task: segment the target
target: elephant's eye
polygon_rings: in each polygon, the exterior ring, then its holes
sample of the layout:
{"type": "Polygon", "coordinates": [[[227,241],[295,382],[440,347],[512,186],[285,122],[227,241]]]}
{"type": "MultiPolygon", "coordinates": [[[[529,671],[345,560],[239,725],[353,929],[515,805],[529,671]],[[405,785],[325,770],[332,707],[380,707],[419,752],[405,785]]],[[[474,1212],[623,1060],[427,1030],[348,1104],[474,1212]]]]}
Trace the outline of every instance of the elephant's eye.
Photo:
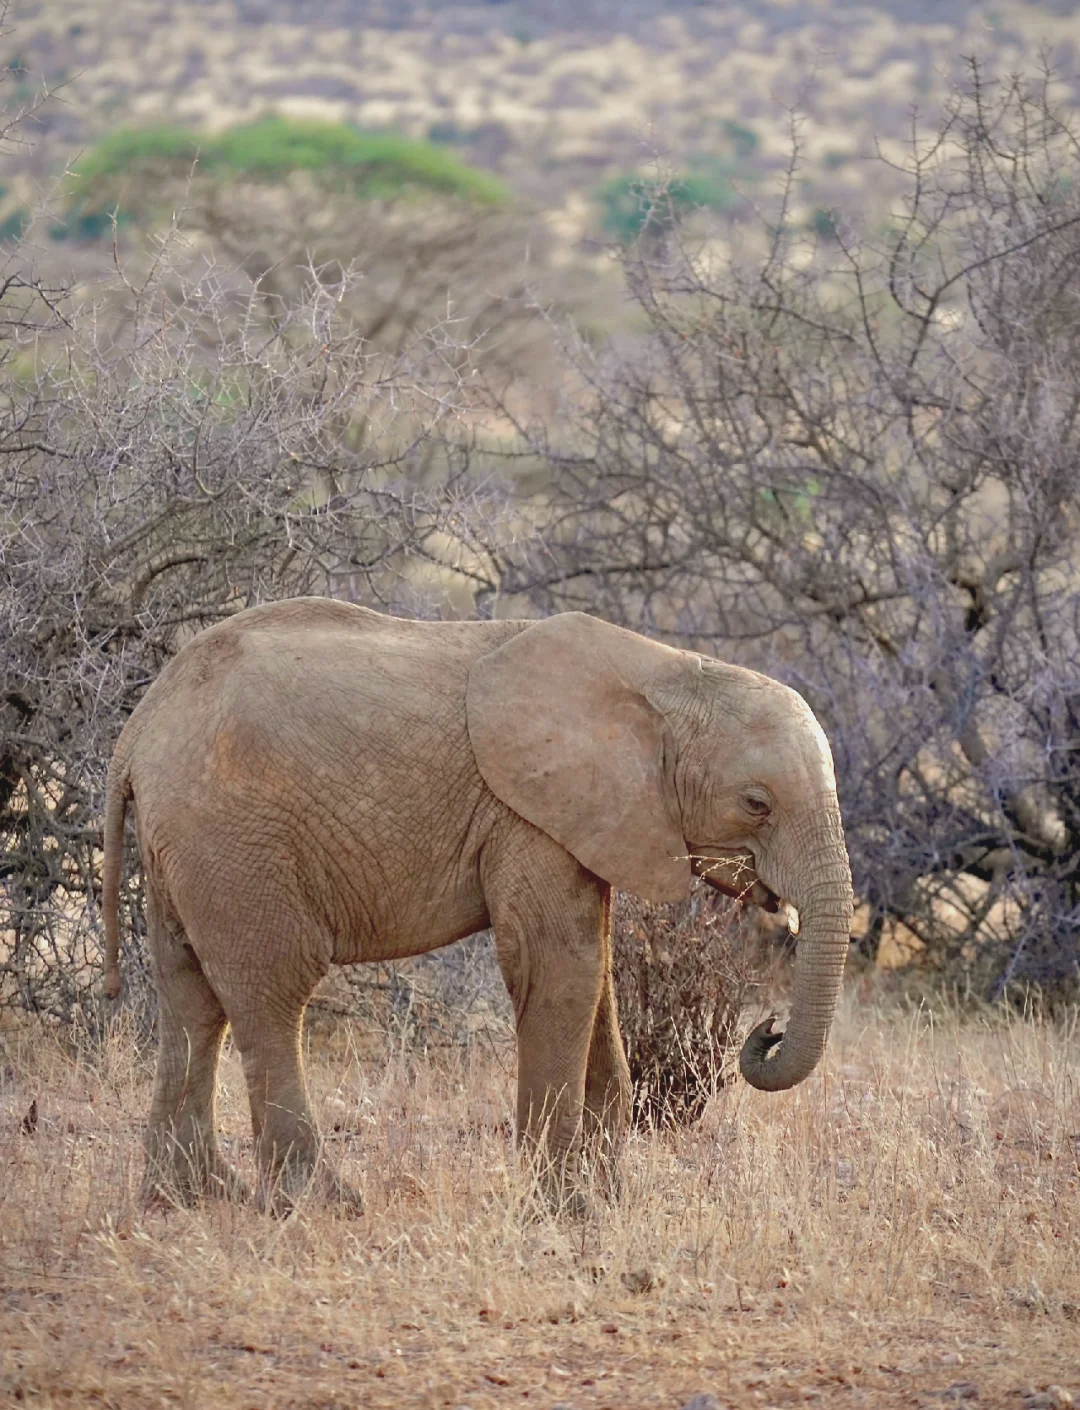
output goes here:
{"type": "Polygon", "coordinates": [[[754,792],[745,793],[741,799],[742,805],[748,814],[756,820],[762,820],[768,817],[772,810],[771,800],[762,792],[754,792]]]}

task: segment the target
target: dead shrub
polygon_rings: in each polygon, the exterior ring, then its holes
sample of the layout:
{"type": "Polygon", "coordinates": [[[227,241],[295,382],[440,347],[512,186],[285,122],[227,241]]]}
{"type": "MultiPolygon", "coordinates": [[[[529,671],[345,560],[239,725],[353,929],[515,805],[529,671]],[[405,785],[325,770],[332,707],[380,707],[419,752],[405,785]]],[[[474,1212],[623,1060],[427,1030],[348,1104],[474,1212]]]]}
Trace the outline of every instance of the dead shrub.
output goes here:
{"type": "Polygon", "coordinates": [[[613,931],[613,972],[620,1024],[633,1084],[633,1117],[635,1124],[650,1126],[692,1123],[701,1115],[709,1098],[729,1080],[734,1070],[740,1014],[763,974],[763,945],[755,917],[736,903],[700,885],[685,901],[656,906],[621,892],[616,898],[613,931]]]}

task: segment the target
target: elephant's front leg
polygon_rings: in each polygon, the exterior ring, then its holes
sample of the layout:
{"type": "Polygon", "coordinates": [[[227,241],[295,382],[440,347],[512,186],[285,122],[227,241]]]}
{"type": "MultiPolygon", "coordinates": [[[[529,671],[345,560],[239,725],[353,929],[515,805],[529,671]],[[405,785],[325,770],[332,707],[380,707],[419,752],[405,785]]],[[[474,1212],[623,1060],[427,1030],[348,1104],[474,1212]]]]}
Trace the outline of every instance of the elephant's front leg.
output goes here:
{"type": "Polygon", "coordinates": [[[603,988],[596,1012],[588,1058],[584,1103],[584,1136],[587,1155],[595,1164],[606,1191],[614,1195],[619,1189],[618,1164],[629,1126],[632,1106],[632,1082],[618,1025],[617,1008],[610,965],[610,944],[608,944],[603,988]]]}
{"type": "Polygon", "coordinates": [[[508,848],[486,868],[485,893],[494,929],[499,962],[515,1011],[518,1048],[517,1138],[528,1155],[541,1155],[543,1179],[562,1197],[576,1178],[581,1139],[588,1061],[607,968],[608,885],[576,863],[563,849],[527,824],[528,834],[521,847],[508,848]]]}

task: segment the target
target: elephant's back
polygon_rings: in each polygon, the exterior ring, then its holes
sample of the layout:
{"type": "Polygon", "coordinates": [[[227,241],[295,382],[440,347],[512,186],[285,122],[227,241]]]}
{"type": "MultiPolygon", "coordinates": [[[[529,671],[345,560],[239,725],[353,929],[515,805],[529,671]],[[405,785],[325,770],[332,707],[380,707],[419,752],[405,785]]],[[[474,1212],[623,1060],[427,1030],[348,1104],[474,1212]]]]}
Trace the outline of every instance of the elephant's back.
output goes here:
{"type": "Polygon", "coordinates": [[[468,664],[527,627],[528,621],[434,622],[391,617],[358,605],[323,598],[305,597],[264,604],[243,610],[200,632],[175,655],[148,689],[128,724],[139,726],[169,702],[184,698],[185,708],[198,696],[206,707],[239,691],[243,694],[264,675],[276,675],[279,686],[293,674],[298,689],[316,684],[296,667],[319,666],[336,675],[339,666],[378,671],[380,663],[413,658],[422,671],[428,662],[432,671],[459,661],[468,664]]]}
{"type": "Polygon", "coordinates": [[[527,622],[428,622],[394,618],[356,605],[320,598],[296,598],[247,609],[201,632],[180,650],[149,689],[126,726],[117,749],[117,759],[133,777],[168,774],[174,782],[193,786],[221,773],[223,748],[236,765],[235,773],[254,784],[269,759],[289,760],[297,770],[320,754],[333,754],[345,733],[364,751],[404,748],[409,737],[432,731],[444,738],[465,730],[464,693],[471,663],[528,626],[527,622]]]}
{"type": "Polygon", "coordinates": [[[217,660],[225,664],[237,659],[245,642],[255,649],[271,649],[275,641],[331,641],[394,648],[396,644],[422,650],[425,643],[433,650],[453,642],[472,649],[475,655],[483,654],[529,626],[529,621],[429,621],[395,617],[355,604],[320,597],[300,597],[249,607],[202,631],[184,646],[161,674],[181,674],[195,666],[205,674],[207,661],[217,660]]]}

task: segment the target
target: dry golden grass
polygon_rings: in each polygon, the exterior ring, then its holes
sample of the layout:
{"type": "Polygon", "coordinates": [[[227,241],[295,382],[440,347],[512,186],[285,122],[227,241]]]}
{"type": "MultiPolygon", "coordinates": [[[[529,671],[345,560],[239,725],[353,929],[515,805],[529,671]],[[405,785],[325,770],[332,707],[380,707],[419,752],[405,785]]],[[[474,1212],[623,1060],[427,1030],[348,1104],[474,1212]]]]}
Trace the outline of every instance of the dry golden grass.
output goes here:
{"type": "MultiPolygon", "coordinates": [[[[926,1016],[894,1014],[849,998],[823,1071],[788,1095],[766,1096],[739,1085],[720,1094],[695,1130],[632,1139],[622,1201],[582,1227],[539,1212],[513,1154],[509,1125],[512,1050],[489,1040],[453,1057],[370,1056],[344,1025],[310,1057],[310,1078],[332,1159],[366,1191],[363,1218],[312,1202],[278,1223],[245,1206],[215,1204],[193,1211],[141,1212],[135,1199],[149,1070],[119,1036],[91,1063],[29,1026],[0,1033],[0,1404],[44,1406],[545,1406],[678,1407],[700,1390],[727,1404],[941,1405],[979,1394],[978,1405],[1023,1405],[1017,1389],[1055,1384],[1080,1392],[1080,1212],[1076,1143],[1080,1135],[1076,1032],[1019,1021],[937,1026],[926,1016]],[[32,1099],[37,1101],[37,1131],[22,1131],[32,1099]]],[[[230,1153],[243,1167],[251,1158],[239,1063],[227,1057],[221,1118],[230,1153]]]]}

